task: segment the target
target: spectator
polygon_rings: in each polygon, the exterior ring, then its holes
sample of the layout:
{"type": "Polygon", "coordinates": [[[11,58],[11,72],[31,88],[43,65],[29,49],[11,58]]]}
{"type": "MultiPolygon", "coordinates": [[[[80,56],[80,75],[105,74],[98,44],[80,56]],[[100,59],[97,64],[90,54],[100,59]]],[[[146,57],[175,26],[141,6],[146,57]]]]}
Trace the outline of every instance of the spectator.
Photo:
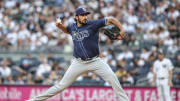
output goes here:
{"type": "Polygon", "coordinates": [[[149,53],[148,49],[144,48],[142,51],[141,55],[140,56],[142,59],[147,60],[148,60],[148,59],[150,55],[150,51],[149,53]]]}
{"type": "Polygon", "coordinates": [[[126,49],[118,55],[117,59],[119,60],[126,59],[127,60],[128,59],[132,59],[133,58],[133,54],[130,50],[126,49]]]}
{"type": "Polygon", "coordinates": [[[11,68],[7,66],[8,61],[7,60],[5,57],[1,62],[0,71],[0,75],[1,73],[2,78],[6,79],[7,78],[10,76],[11,76],[11,68]]]}
{"type": "Polygon", "coordinates": [[[29,74],[28,73],[27,78],[26,84],[29,85],[33,85],[34,83],[33,78],[31,74],[29,74]]]}
{"type": "Polygon", "coordinates": [[[3,83],[4,84],[15,84],[15,82],[12,77],[13,76],[10,76],[6,77],[6,78],[3,83]]]}
{"type": "Polygon", "coordinates": [[[36,80],[37,82],[41,82],[43,80],[44,76],[44,75],[48,75],[50,72],[51,71],[51,67],[48,63],[48,62],[46,58],[44,58],[43,57],[42,62],[37,69],[36,74],[36,80]]]}
{"type": "Polygon", "coordinates": [[[45,80],[43,83],[44,84],[48,85],[46,84],[50,85],[48,84],[53,84],[59,81],[60,79],[61,81],[61,76],[57,77],[59,76],[55,73],[57,72],[52,71],[51,73],[50,71],[49,77],[46,79],[45,80]]]}
{"type": "Polygon", "coordinates": [[[153,77],[153,67],[151,67],[150,70],[147,75],[148,83],[151,87],[152,86],[151,83],[152,85],[153,77]]]}
{"type": "Polygon", "coordinates": [[[21,85],[25,84],[24,80],[23,79],[23,75],[18,75],[17,78],[17,80],[15,80],[15,84],[21,85]]]}
{"type": "Polygon", "coordinates": [[[28,53],[26,56],[27,57],[22,58],[20,62],[21,62],[19,67],[16,68],[17,71],[22,74],[26,74],[31,71],[32,68],[34,64],[33,63],[33,59],[32,55],[28,53]]]}
{"type": "Polygon", "coordinates": [[[123,76],[127,75],[127,74],[126,70],[122,67],[118,67],[118,69],[115,73],[120,80],[123,76]]]}
{"type": "Polygon", "coordinates": [[[21,48],[25,49],[27,45],[28,45],[30,40],[29,41],[30,37],[30,33],[28,29],[27,28],[27,24],[25,23],[21,25],[20,24],[20,28],[18,32],[18,46],[21,48]]]}
{"type": "Polygon", "coordinates": [[[175,75],[175,79],[172,81],[174,81],[174,85],[178,86],[179,84],[180,86],[180,73],[178,73],[175,75]]]}
{"type": "Polygon", "coordinates": [[[180,68],[180,54],[176,56],[178,57],[177,58],[176,57],[177,61],[175,65],[175,67],[180,68]]]}
{"type": "Polygon", "coordinates": [[[131,85],[135,84],[134,83],[134,79],[128,71],[127,76],[127,80],[130,84],[131,85]]]}
{"type": "Polygon", "coordinates": [[[52,71],[54,71],[58,76],[60,73],[61,76],[64,75],[65,71],[63,67],[60,65],[62,64],[60,64],[56,61],[55,60],[52,67],[52,71]]]}
{"type": "Polygon", "coordinates": [[[123,76],[122,77],[120,81],[120,83],[124,86],[130,86],[131,84],[131,82],[129,80],[128,82],[127,75],[125,75],[123,76]]]}
{"type": "Polygon", "coordinates": [[[45,57],[42,61],[42,62],[39,66],[36,72],[36,74],[38,77],[42,77],[44,73],[47,73],[51,71],[51,67],[48,63],[47,59],[45,57]]]}

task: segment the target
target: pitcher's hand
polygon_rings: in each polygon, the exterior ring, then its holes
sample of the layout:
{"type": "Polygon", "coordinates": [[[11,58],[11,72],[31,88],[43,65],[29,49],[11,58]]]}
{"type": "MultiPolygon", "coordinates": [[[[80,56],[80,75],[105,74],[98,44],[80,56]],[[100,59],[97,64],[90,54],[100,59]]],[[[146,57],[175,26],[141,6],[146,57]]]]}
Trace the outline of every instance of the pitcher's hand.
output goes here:
{"type": "Polygon", "coordinates": [[[57,27],[62,25],[62,22],[60,18],[57,18],[56,21],[56,25],[57,27]]]}

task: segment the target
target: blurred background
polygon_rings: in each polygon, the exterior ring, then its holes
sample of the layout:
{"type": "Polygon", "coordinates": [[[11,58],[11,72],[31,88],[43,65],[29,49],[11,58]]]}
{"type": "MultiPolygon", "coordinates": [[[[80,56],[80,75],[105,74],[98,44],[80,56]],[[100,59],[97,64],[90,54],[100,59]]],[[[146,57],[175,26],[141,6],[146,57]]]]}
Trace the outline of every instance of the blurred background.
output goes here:
{"type": "MultiPolygon", "coordinates": [[[[100,32],[100,41],[101,57],[109,64],[123,86],[126,87],[146,86],[151,87],[153,77],[152,70],[152,65],[157,58],[157,49],[161,48],[164,49],[166,57],[170,59],[174,66],[173,73],[173,81],[174,87],[180,86],[180,16],[179,9],[180,0],[1,0],[0,3],[0,85],[8,85],[52,85],[61,79],[71,62],[73,47],[71,36],[63,33],[56,27],[55,22],[56,18],[58,17],[62,18],[65,25],[74,22],[74,13],[76,8],[82,6],[86,7],[91,13],[88,19],[99,19],[108,16],[112,16],[116,18],[121,22],[124,29],[131,36],[129,41],[124,40],[114,41],[109,40],[107,36],[103,34],[103,31],[100,32]]],[[[72,84],[75,86],[79,85],[86,86],[109,86],[109,84],[93,73],[87,73],[77,78],[77,80],[72,84]]]]}

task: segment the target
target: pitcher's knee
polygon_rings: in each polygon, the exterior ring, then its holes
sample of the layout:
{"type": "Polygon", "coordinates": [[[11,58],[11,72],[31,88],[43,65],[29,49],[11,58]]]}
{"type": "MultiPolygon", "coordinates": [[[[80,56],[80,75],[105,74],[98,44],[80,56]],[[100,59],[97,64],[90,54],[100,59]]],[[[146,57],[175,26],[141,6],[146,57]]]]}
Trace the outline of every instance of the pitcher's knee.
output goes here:
{"type": "Polygon", "coordinates": [[[112,75],[108,75],[108,78],[107,76],[106,80],[111,83],[115,82],[119,82],[115,74],[110,74],[112,75]]]}
{"type": "Polygon", "coordinates": [[[111,81],[116,80],[117,80],[117,76],[114,74],[112,74],[108,76],[108,79],[113,80],[111,81]]]}
{"type": "Polygon", "coordinates": [[[68,84],[66,83],[59,83],[55,85],[56,88],[62,90],[68,87],[68,84]]]}

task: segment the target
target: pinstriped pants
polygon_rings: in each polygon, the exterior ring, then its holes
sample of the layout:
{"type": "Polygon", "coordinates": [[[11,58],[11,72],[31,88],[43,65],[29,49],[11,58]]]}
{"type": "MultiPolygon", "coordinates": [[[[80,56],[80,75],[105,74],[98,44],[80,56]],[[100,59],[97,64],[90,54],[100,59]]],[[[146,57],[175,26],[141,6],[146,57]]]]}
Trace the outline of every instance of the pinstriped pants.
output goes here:
{"type": "Polygon", "coordinates": [[[157,84],[158,97],[158,101],[173,101],[171,99],[170,90],[170,86],[168,84],[168,78],[162,79],[162,80],[157,78],[156,82],[157,84]]]}
{"type": "Polygon", "coordinates": [[[123,90],[118,80],[118,79],[107,63],[104,62],[101,58],[97,57],[89,61],[83,61],[79,59],[74,58],[72,61],[72,63],[68,69],[60,82],[53,86],[43,93],[33,98],[33,101],[43,101],[61,92],[72,84],[76,79],[79,76],[85,72],[90,71],[95,73],[101,77],[111,85],[116,95],[119,99],[118,101],[129,101],[128,97],[127,96],[123,90]]]}

